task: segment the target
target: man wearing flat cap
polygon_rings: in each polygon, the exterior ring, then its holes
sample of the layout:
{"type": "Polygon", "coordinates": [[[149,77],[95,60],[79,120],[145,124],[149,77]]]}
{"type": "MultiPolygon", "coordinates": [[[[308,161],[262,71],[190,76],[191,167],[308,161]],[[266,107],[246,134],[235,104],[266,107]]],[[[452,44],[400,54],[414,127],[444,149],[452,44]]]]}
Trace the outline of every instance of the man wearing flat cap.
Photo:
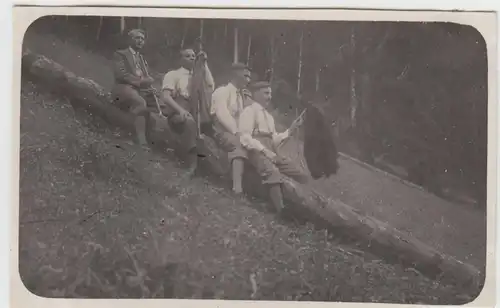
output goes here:
{"type": "Polygon", "coordinates": [[[191,87],[194,66],[197,59],[203,59],[205,84],[207,84],[211,93],[214,89],[214,80],[207,63],[207,54],[201,51],[197,56],[193,48],[184,48],[179,52],[180,68],[170,71],[163,77],[161,99],[167,107],[166,110],[169,124],[173,131],[178,134],[184,161],[188,168],[188,175],[193,175],[196,170],[198,157],[196,149],[197,145],[198,129],[197,124],[193,116],[196,102],[192,102],[191,87]]]}
{"type": "Polygon", "coordinates": [[[269,186],[269,191],[271,199],[278,212],[281,212],[284,206],[281,185],[283,181],[283,174],[301,183],[308,182],[308,176],[295,166],[292,161],[278,155],[278,145],[290,135],[300,123],[298,122],[281,134],[276,131],[274,118],[267,110],[270,106],[272,96],[272,92],[270,84],[264,81],[254,83],[249,86],[253,100],[249,106],[245,107],[239,118],[240,141],[242,145],[247,151],[248,160],[255,168],[263,180],[263,183],[269,186]]]}
{"type": "Polygon", "coordinates": [[[239,63],[235,63],[231,66],[230,77],[230,81],[225,85],[218,88],[213,92],[212,97],[211,109],[210,111],[213,118],[214,138],[220,147],[227,152],[231,166],[233,186],[233,192],[238,195],[243,192],[242,185],[242,180],[244,168],[244,160],[246,157],[246,152],[240,143],[238,124],[239,118],[245,104],[245,98],[249,95],[245,90],[251,78],[251,73],[249,69],[246,65],[239,63]]]}
{"type": "Polygon", "coordinates": [[[125,49],[116,51],[113,57],[113,63],[115,83],[112,93],[114,100],[118,103],[121,108],[129,110],[135,117],[135,130],[137,141],[145,150],[149,150],[149,147],[146,135],[150,120],[150,113],[148,108],[157,108],[152,86],[154,79],[149,75],[147,63],[140,52],[144,45],[145,41],[145,32],[140,29],[134,29],[128,32],[129,47],[125,49]]]}

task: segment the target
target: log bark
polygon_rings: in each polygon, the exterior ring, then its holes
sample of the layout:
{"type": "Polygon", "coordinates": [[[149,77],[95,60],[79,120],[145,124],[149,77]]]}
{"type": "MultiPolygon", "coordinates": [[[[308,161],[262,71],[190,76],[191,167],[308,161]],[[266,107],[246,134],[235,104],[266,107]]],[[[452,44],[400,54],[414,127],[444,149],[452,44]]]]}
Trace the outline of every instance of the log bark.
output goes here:
{"type": "MultiPolygon", "coordinates": [[[[458,284],[472,292],[478,292],[483,281],[483,274],[472,266],[440,252],[400,231],[357,210],[339,201],[326,198],[307,186],[286,178],[283,187],[283,193],[288,207],[304,214],[315,223],[321,224],[333,232],[344,235],[365,243],[370,250],[392,261],[396,261],[413,268],[430,277],[458,284]]],[[[74,105],[87,110],[94,115],[102,116],[114,125],[118,125],[130,129],[133,125],[132,118],[126,113],[119,110],[112,101],[109,93],[98,84],[90,80],[79,77],[62,66],[43,56],[28,51],[24,52],[22,61],[23,77],[42,84],[47,88],[69,98],[74,105]]],[[[229,166],[226,153],[219,150],[211,138],[206,137],[201,139],[200,144],[205,156],[202,160],[200,166],[210,174],[217,176],[225,181],[229,181],[229,166]]],[[[151,135],[157,145],[175,147],[175,137],[169,130],[163,119],[156,117],[157,124],[151,135]]]]}

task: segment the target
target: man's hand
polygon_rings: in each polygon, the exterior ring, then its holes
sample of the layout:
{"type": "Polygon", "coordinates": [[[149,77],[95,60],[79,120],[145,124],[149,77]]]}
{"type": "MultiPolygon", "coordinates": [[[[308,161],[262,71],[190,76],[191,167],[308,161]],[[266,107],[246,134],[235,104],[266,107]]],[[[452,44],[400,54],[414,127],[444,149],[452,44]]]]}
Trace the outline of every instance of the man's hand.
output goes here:
{"type": "Polygon", "coordinates": [[[251,98],[252,94],[251,94],[250,90],[249,90],[245,88],[244,88],[242,89],[241,90],[241,94],[243,97],[244,98],[251,98]]]}
{"type": "Polygon", "coordinates": [[[277,158],[277,154],[267,149],[265,149],[261,152],[274,163],[276,162],[277,158]]]}
{"type": "Polygon", "coordinates": [[[207,53],[205,51],[201,51],[197,54],[197,58],[203,59],[201,60],[203,61],[207,61],[208,57],[207,53]]]}
{"type": "Polygon", "coordinates": [[[301,117],[292,123],[288,130],[289,134],[290,135],[294,133],[296,129],[297,129],[302,125],[304,121],[303,117],[301,117]]]}
{"type": "Polygon", "coordinates": [[[150,86],[154,83],[154,79],[152,77],[148,76],[149,77],[142,78],[141,82],[141,86],[150,86]]]}
{"type": "Polygon", "coordinates": [[[182,109],[178,111],[179,115],[183,121],[185,121],[192,116],[191,115],[188,111],[187,111],[183,109],[182,109]]]}

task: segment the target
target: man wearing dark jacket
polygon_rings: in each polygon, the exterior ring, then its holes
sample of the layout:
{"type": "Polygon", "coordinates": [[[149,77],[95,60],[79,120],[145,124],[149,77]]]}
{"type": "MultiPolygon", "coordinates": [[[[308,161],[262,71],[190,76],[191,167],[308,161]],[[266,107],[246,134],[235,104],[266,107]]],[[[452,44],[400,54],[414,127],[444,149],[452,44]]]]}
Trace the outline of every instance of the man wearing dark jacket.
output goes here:
{"type": "Polygon", "coordinates": [[[115,52],[113,58],[113,68],[115,80],[115,84],[112,93],[114,99],[121,108],[129,110],[135,117],[135,130],[137,141],[145,150],[150,150],[146,136],[146,132],[150,121],[150,111],[147,109],[158,108],[152,85],[155,80],[149,75],[147,63],[140,52],[145,42],[145,32],[139,29],[135,29],[128,32],[129,43],[129,47],[115,52]]]}

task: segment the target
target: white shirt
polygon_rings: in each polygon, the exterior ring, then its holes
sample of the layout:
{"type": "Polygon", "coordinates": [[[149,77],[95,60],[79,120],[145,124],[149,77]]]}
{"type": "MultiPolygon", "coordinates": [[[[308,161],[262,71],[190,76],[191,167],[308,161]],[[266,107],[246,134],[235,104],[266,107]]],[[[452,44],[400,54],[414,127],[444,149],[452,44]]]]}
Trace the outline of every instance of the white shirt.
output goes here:
{"type": "Polygon", "coordinates": [[[211,114],[216,116],[219,122],[220,122],[229,128],[230,132],[234,134],[238,132],[238,122],[239,116],[243,108],[243,98],[236,87],[232,83],[228,83],[227,85],[219,87],[214,91],[212,95],[211,114]]]}
{"type": "Polygon", "coordinates": [[[254,150],[261,151],[265,148],[259,140],[253,138],[254,135],[263,134],[270,134],[272,138],[274,145],[277,146],[290,135],[288,130],[282,133],[276,132],[274,117],[257,102],[253,102],[250,106],[245,107],[239,118],[239,129],[241,134],[240,139],[242,146],[249,150],[254,150]]]}
{"type": "MultiPolygon", "coordinates": [[[[164,76],[162,84],[162,90],[167,90],[171,91],[173,98],[181,96],[188,99],[190,95],[190,83],[193,72],[183,67],[178,68],[180,69],[170,71],[164,76]]],[[[208,85],[212,87],[212,92],[214,85],[214,81],[210,71],[206,66],[206,81],[208,85]]]]}

